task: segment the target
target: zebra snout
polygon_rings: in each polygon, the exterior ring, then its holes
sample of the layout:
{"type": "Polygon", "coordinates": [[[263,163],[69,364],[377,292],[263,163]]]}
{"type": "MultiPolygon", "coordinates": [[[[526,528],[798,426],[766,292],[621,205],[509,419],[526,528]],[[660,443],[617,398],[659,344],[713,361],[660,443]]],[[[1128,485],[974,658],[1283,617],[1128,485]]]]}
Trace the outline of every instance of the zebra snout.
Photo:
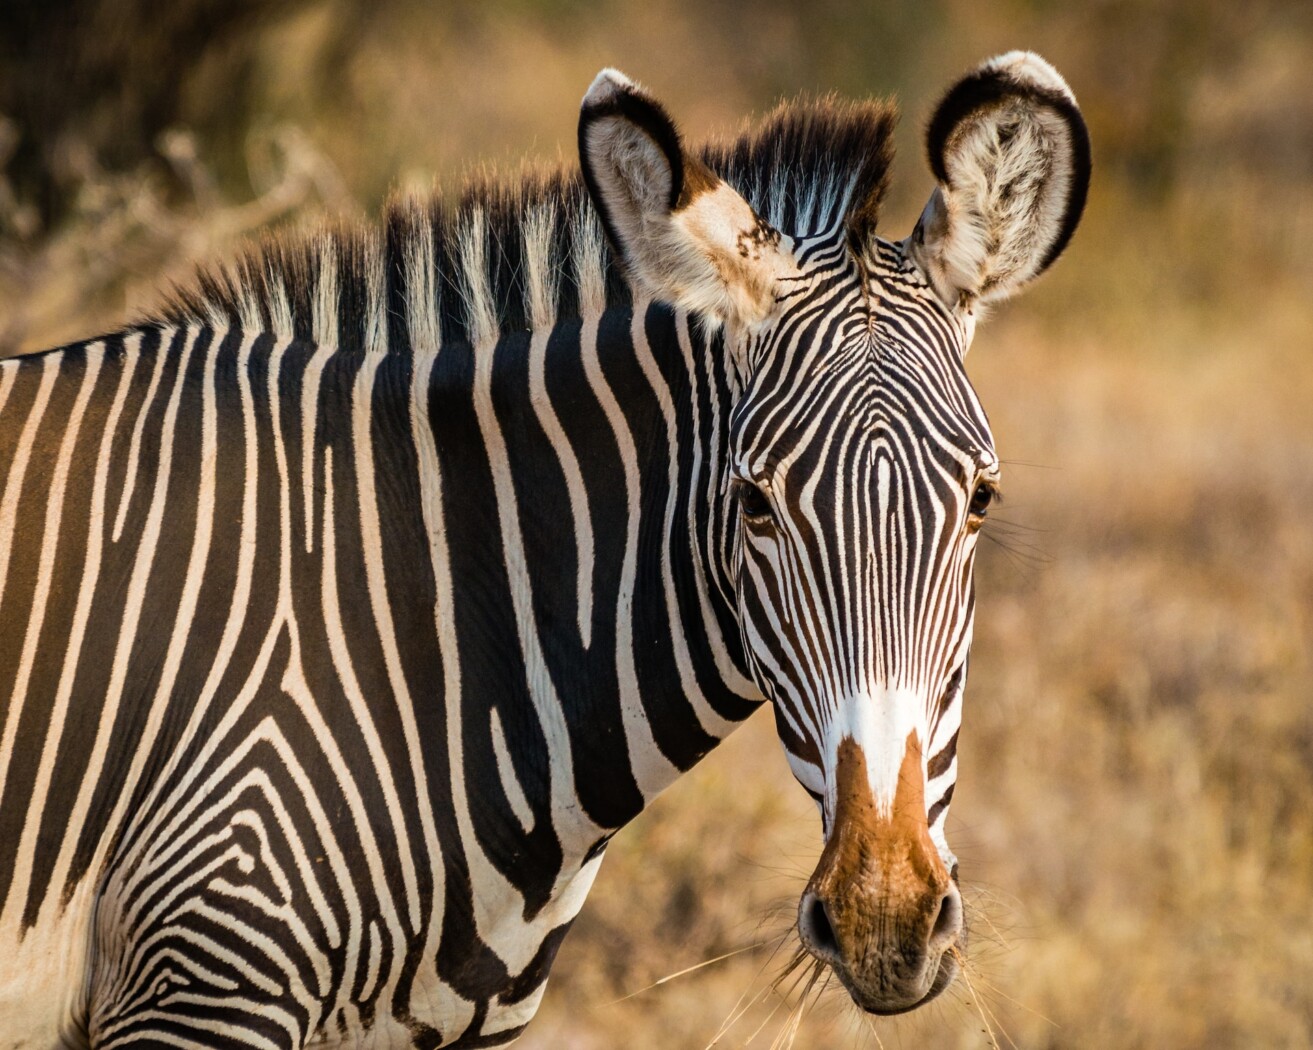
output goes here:
{"type": "Polygon", "coordinates": [[[798,917],[798,931],[806,950],[833,970],[858,1005],[869,1012],[886,1015],[909,1011],[931,1000],[950,985],[958,969],[956,948],[963,940],[962,906],[957,886],[950,884],[942,893],[933,891],[904,900],[878,890],[870,894],[855,886],[818,886],[813,882],[802,896],[798,917]]]}
{"type": "Polygon", "coordinates": [[[883,1014],[904,1012],[931,1000],[951,984],[958,969],[958,947],[965,941],[961,895],[929,834],[920,782],[919,749],[909,745],[897,792],[890,805],[878,806],[871,791],[861,748],[850,741],[840,747],[836,771],[836,801],[825,848],[799,905],[798,932],[807,951],[834,970],[857,1004],[867,1011],[883,1014]]]}

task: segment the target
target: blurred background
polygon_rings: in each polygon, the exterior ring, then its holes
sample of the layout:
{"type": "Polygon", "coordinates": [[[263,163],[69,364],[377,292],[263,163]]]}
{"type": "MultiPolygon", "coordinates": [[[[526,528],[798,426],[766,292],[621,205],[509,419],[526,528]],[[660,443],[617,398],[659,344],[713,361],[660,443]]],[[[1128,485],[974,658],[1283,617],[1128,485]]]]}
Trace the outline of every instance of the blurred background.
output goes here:
{"type": "Polygon", "coordinates": [[[898,95],[904,112],[885,235],[903,237],[931,189],[920,132],[940,91],[981,58],[1019,46],[1041,51],[1071,82],[1091,127],[1097,168],[1084,224],[1056,270],[980,328],[969,364],[1005,459],[1007,499],[979,559],[977,635],[949,839],[960,856],[973,936],[969,982],[910,1019],[873,1021],[856,1014],[841,991],[802,1000],[783,973],[794,906],[821,846],[818,817],[788,773],[764,711],[617,839],[522,1046],[535,1048],[834,1047],[1307,1047],[1313,1044],[1313,28],[1307,0],[920,1],[534,0],[176,0],[7,0],[0,8],[0,355],[95,334],[151,304],[165,285],[266,227],[371,216],[392,190],[457,189],[470,170],[573,157],[577,102],[598,68],[614,63],[663,97],[691,140],[734,132],[745,118],[798,91],[898,95]]]}

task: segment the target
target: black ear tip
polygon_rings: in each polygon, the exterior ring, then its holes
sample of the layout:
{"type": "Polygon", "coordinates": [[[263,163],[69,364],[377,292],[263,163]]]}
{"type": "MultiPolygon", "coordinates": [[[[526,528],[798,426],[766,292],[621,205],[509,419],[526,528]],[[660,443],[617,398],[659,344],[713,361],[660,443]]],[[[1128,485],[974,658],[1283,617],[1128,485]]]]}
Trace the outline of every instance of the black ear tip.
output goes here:
{"type": "Polygon", "coordinates": [[[606,68],[599,73],[586,93],[581,104],[581,121],[611,116],[621,116],[636,124],[659,142],[672,135],[678,143],[678,135],[673,121],[662,105],[638,84],[613,68],[606,68]]]}
{"type": "Polygon", "coordinates": [[[928,160],[936,180],[946,186],[950,185],[945,160],[948,139],[962,122],[976,113],[1011,99],[1023,100],[1052,109],[1060,114],[1071,128],[1073,149],[1088,160],[1088,134],[1074,96],[1066,82],[1052,65],[1034,52],[1012,51],[986,61],[951,87],[938,104],[927,127],[926,137],[928,160]]]}
{"type": "Polygon", "coordinates": [[[679,134],[674,122],[661,104],[649,95],[636,83],[614,68],[606,68],[599,73],[582,100],[579,128],[580,154],[586,180],[592,185],[589,173],[590,159],[587,149],[590,128],[595,122],[608,118],[618,118],[632,125],[652,139],[665,155],[672,174],[669,207],[675,207],[683,188],[683,150],[679,134]]]}
{"type": "Polygon", "coordinates": [[[942,98],[927,126],[926,143],[929,164],[944,196],[965,201],[977,214],[990,214],[989,222],[1008,222],[978,201],[970,173],[998,167],[984,160],[983,150],[1027,149],[1027,136],[1017,139],[1012,133],[1015,121],[1030,125],[1031,132],[1047,140],[1062,160],[1058,166],[1047,168],[1043,184],[1034,191],[1062,212],[1028,235],[1034,261],[1012,275],[1012,287],[1043,272],[1065,250],[1084,212],[1092,168],[1089,132],[1070,87],[1053,66],[1033,52],[1012,51],[985,62],[953,85],[942,98]],[[955,187],[948,165],[962,172],[967,183],[955,187]],[[973,142],[976,128],[988,137],[988,142],[973,142]]]}
{"type": "Polygon", "coordinates": [[[1006,94],[1004,79],[995,74],[978,70],[957,81],[941,99],[935,109],[926,130],[926,145],[929,164],[937,182],[945,186],[950,185],[945,158],[949,138],[958,126],[972,114],[1002,99],[1006,94]]]}

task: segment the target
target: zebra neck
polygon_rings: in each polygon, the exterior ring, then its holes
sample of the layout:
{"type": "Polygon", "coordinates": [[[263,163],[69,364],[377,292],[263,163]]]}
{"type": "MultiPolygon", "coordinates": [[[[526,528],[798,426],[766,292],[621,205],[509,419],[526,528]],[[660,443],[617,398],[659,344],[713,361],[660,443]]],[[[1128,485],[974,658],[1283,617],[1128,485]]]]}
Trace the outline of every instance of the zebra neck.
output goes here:
{"type": "MultiPolygon", "coordinates": [[[[461,655],[463,710],[488,727],[489,787],[530,828],[550,810],[557,825],[577,814],[582,834],[621,827],[755,709],[758,700],[745,672],[725,554],[730,544],[719,496],[731,392],[721,357],[688,319],[661,307],[625,306],[536,333],[507,333],[493,345],[446,344],[431,358],[417,357],[415,417],[423,422],[434,461],[424,494],[445,528],[436,576],[450,580],[455,621],[452,643],[461,655]]],[[[567,855],[575,836],[557,826],[567,855]]]]}
{"type": "MultiPolygon", "coordinates": [[[[405,894],[415,920],[433,892],[467,936],[533,922],[555,931],[579,904],[597,847],[752,710],[722,553],[732,545],[718,506],[730,391],[716,354],[685,320],[660,309],[613,308],[595,319],[483,342],[414,347],[404,333],[341,348],[273,333],[202,326],[138,329],[0,366],[0,465],[12,512],[1,549],[0,668],[13,684],[0,761],[6,799],[31,797],[32,820],[0,842],[0,936],[55,921],[90,873],[146,871],[142,858],[210,847],[209,804],[247,772],[306,807],[302,835],[342,835],[400,879],[373,878],[374,892],[405,894]]],[[[517,945],[543,944],[529,935],[501,938],[517,945]]]]}

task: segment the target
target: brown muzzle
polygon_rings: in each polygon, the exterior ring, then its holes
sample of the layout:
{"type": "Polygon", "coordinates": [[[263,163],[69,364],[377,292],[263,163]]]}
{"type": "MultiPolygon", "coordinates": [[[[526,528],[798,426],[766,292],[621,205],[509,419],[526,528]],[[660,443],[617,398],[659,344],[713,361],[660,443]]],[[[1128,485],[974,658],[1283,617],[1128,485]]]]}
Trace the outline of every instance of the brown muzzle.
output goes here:
{"type": "Polygon", "coordinates": [[[933,998],[951,984],[958,967],[953,949],[962,933],[962,907],[957,887],[943,863],[928,831],[920,744],[914,731],[908,737],[891,810],[879,812],[868,779],[866,758],[859,744],[848,738],[839,745],[836,772],[836,803],[827,844],[800,904],[798,926],[804,944],[813,955],[832,967],[859,1006],[874,1013],[889,1014],[909,1010],[933,998]]]}

